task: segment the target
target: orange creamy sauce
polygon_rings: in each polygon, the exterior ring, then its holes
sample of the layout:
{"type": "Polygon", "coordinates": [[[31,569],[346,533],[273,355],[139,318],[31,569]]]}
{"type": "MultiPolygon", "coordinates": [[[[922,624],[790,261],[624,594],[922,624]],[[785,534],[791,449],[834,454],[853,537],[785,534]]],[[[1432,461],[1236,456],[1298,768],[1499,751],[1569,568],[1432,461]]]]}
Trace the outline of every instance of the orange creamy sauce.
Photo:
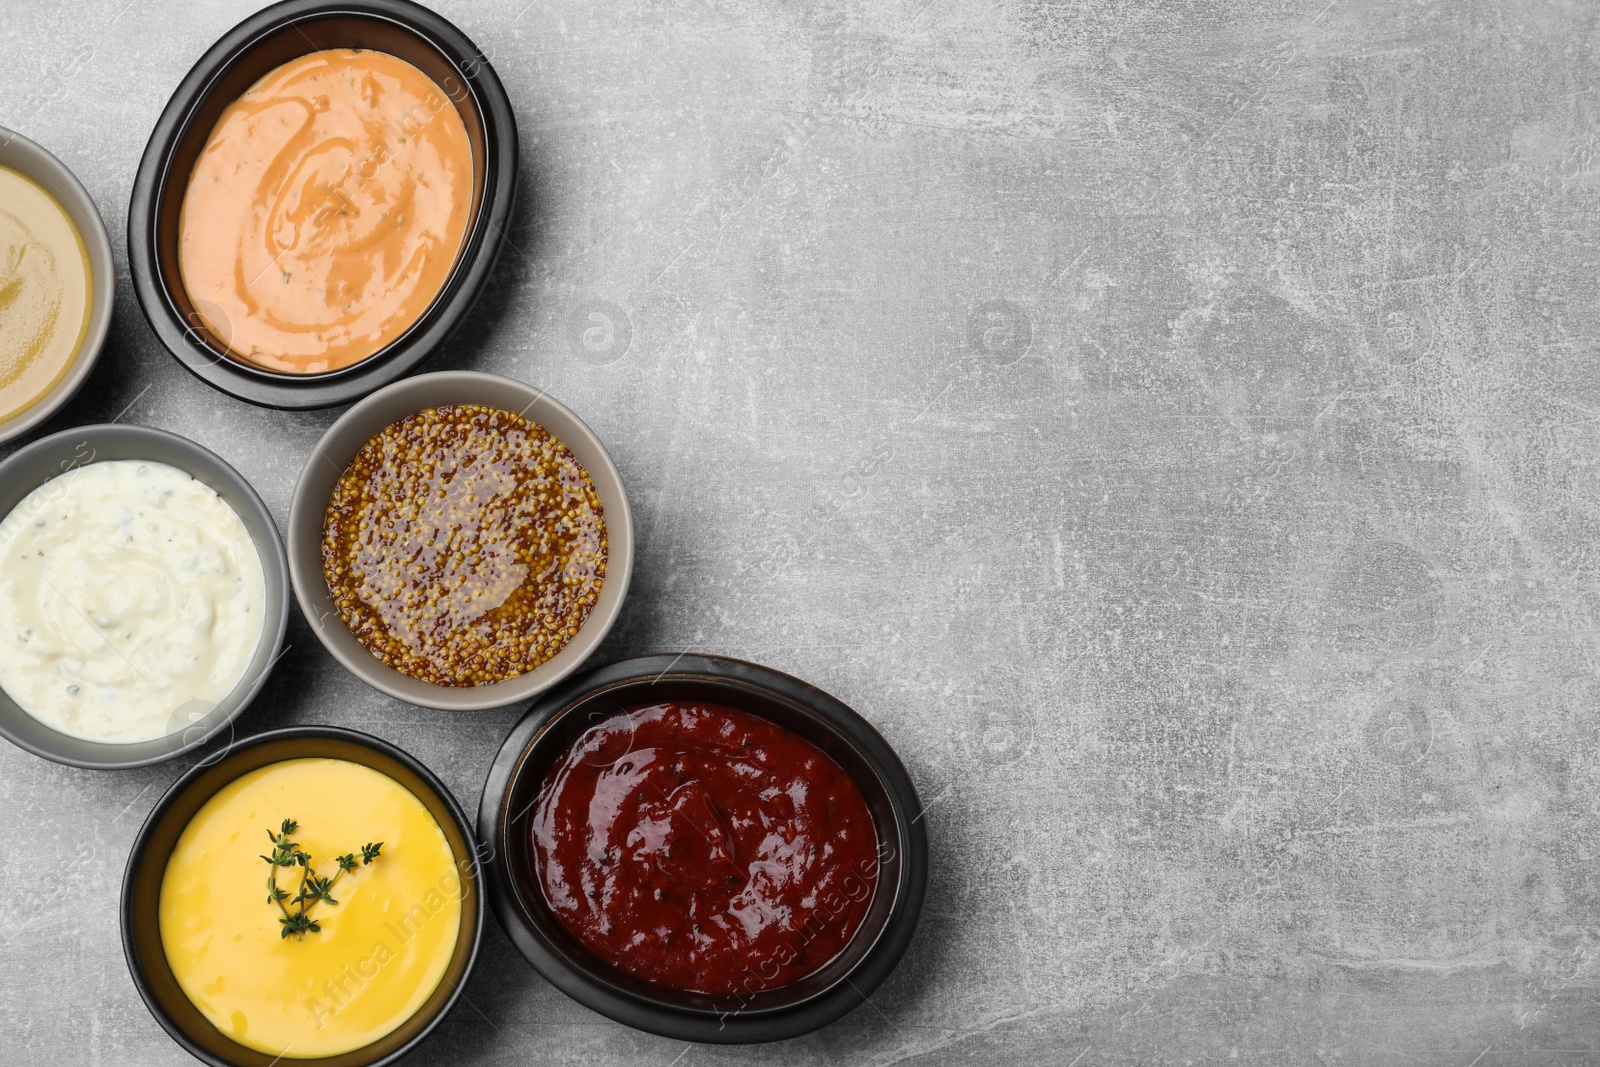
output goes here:
{"type": "Polygon", "coordinates": [[[468,227],[474,174],[472,150],[461,116],[437,85],[415,66],[381,51],[336,49],[311,53],[273,69],[223,112],[194,168],[182,204],[179,266],[184,286],[211,335],[246,362],[288,374],[314,374],[344,368],[369,357],[401,335],[425,312],[447,279],[468,227]]]}

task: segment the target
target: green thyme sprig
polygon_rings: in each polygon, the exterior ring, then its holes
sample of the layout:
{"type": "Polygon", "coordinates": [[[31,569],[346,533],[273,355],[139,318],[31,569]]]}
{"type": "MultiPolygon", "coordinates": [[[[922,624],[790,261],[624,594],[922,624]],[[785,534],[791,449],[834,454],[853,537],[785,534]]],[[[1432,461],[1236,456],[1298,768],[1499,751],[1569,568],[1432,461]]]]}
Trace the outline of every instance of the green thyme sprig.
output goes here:
{"type": "Polygon", "coordinates": [[[319,901],[336,906],[338,902],[331,894],[332,889],[344,875],[359,866],[369,865],[380,857],[383,841],[362,845],[359,864],[353,852],[337,857],[338,872],[331,878],[319,877],[311,863],[311,858],[291,837],[300,827],[296,820],[285,818],[276,834],[269,829],[267,833],[273,845],[271,854],[259,857],[269,864],[267,903],[278,906],[284,915],[279,919],[282,939],[294,935],[298,940],[308,932],[321,932],[321,926],[308,913],[319,901]],[[278,884],[278,869],[300,867],[299,886],[293,896],[278,884]]]}

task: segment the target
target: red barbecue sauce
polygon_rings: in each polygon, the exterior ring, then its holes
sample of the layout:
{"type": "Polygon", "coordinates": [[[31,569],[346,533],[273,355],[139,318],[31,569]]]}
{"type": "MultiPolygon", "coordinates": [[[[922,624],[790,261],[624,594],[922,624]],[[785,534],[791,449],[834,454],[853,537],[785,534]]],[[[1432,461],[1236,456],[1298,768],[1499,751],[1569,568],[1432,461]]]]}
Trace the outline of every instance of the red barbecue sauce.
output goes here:
{"type": "Polygon", "coordinates": [[[615,713],[580,736],[546,778],[532,828],[536,873],[546,901],[563,926],[593,954],[629,975],[673,989],[719,996],[753,993],[789,985],[824,966],[843,949],[862,924],[878,877],[878,840],[871,815],[855,781],[825,753],[793,732],[745,712],[710,704],[668,702],[615,713]]]}

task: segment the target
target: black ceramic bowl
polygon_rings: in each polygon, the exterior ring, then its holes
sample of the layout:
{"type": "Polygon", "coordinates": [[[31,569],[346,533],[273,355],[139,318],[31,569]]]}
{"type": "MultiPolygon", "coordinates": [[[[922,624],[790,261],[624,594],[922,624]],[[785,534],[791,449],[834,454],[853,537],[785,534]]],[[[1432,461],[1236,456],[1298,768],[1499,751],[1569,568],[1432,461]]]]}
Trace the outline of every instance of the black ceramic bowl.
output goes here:
{"type": "Polygon", "coordinates": [[[727,1044],[789,1039],[831,1023],[861,1004],[895,967],[914,936],[923,903],[928,872],[928,849],[918,796],[900,760],[870,724],[835,698],[793,677],[748,662],[704,655],[656,655],[620,661],[569,681],[541,697],[511,732],[490,768],[479,810],[478,833],[493,849],[484,869],[492,907],[512,941],[544,977],[573,999],[623,1024],[679,1040],[727,1044]],[[846,949],[822,969],[792,985],[745,997],[715,997],[677,992],[632,978],[594,957],[565,931],[545,902],[534,874],[530,820],[547,770],[577,736],[613,712],[672,699],[712,702],[752,713],[801,734],[838,762],[858,783],[877,826],[880,858],[879,878],[866,919],[846,949]]]}
{"type": "Polygon", "coordinates": [[[206,760],[178,780],[156,804],[133,842],[121,890],[120,915],[123,946],[133,980],[155,1020],[187,1051],[212,1067],[271,1067],[281,1061],[325,1067],[374,1067],[395,1062],[416,1046],[437,1026],[458,998],[476,960],[484,922],[476,845],[467,817],[443,783],[415,759],[397,747],[369,735],[334,727],[297,727],[264,733],[231,745],[220,757],[206,760]],[[215,1028],[182,992],[166,960],[159,934],[159,895],[167,862],[180,836],[195,814],[219,789],[246,773],[281,760],[308,758],[337,758],[369,766],[405,786],[424,804],[443,831],[462,871],[461,930],[454,954],[438,987],[409,1020],[377,1042],[337,1056],[289,1060],[277,1059],[234,1042],[215,1028]]]}
{"type": "Polygon", "coordinates": [[[408,0],[285,0],[242,21],[207,51],[180,83],[153,130],[134,181],[128,220],[128,247],[135,293],[150,325],[177,360],[197,376],[232,396],[274,408],[318,408],[348,403],[419,368],[466,317],[489,276],[509,226],[516,189],[519,141],[509,97],[485,57],[461,31],[438,15],[408,0]],[[301,55],[333,47],[383,51],[411,63],[432,78],[461,113],[475,160],[472,218],[454,267],[432,305],[411,328],[378,353],[345,369],[314,375],[290,375],[256,367],[226,354],[226,345],[207,330],[182,285],[178,261],[179,220],[185,186],[197,158],[223,110],[270,70],[301,55]]]}

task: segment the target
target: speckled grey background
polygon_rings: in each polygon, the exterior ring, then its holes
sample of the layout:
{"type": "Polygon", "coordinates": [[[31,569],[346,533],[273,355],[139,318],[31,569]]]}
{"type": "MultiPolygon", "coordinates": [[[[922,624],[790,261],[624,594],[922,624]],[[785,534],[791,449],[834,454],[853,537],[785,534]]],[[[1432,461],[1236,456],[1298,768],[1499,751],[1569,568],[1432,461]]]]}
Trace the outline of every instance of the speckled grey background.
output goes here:
{"type": "MultiPolygon", "coordinates": [[[[1600,1064],[1600,893],[1596,893],[1600,556],[1590,533],[1600,497],[1598,4],[1531,0],[1007,0],[439,2],[490,56],[519,111],[524,182],[509,247],[471,324],[432,366],[487,368],[548,387],[607,441],[627,480],[642,537],[631,601],[601,656],[691,648],[752,658],[811,679],[861,710],[899,749],[926,801],[935,867],[920,940],[872,1003],[812,1037],[756,1050],[694,1048],[624,1029],[568,1001],[536,976],[492,924],[467,999],[416,1058],[429,1063],[730,1064],[1600,1064]]],[[[102,775],[58,767],[1,749],[0,1029],[6,1063],[181,1064],[188,1060],[149,1018],[124,969],[114,907],[128,839],[177,768],[102,775]]],[[[66,6],[6,1],[0,11],[0,119],[58,152],[98,199],[123,268],[128,187],[153,121],[188,65],[255,2],[100,0],[66,6]]],[[[224,454],[256,484],[282,524],[296,473],[333,413],[276,414],[225,398],[189,376],[155,343],[122,277],[112,344],[90,387],[52,426],[120,417],[177,430],[224,454]]],[[[290,651],[242,729],[325,721],[376,732],[423,757],[470,807],[514,711],[453,717],[391,702],[350,680],[295,617],[290,651]]]]}

